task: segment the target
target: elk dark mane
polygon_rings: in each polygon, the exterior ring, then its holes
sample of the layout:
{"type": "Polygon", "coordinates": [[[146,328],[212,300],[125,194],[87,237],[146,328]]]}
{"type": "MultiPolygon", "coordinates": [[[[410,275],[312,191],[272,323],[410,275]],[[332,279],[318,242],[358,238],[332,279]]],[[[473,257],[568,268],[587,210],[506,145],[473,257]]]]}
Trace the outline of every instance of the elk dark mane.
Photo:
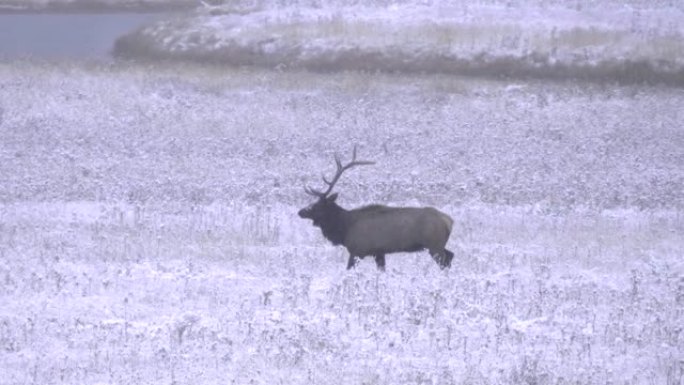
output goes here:
{"type": "Polygon", "coordinates": [[[347,234],[347,230],[353,218],[354,214],[361,213],[365,214],[374,213],[390,212],[391,208],[387,206],[376,204],[369,205],[354,209],[349,211],[341,207],[334,202],[327,208],[326,215],[315,221],[315,225],[321,228],[324,237],[330,241],[334,245],[342,245],[347,234]]]}
{"type": "Polygon", "coordinates": [[[329,240],[334,245],[339,245],[343,243],[347,233],[347,228],[345,215],[348,211],[335,204],[327,213],[326,215],[316,221],[315,225],[321,228],[321,230],[325,238],[329,240]]]}

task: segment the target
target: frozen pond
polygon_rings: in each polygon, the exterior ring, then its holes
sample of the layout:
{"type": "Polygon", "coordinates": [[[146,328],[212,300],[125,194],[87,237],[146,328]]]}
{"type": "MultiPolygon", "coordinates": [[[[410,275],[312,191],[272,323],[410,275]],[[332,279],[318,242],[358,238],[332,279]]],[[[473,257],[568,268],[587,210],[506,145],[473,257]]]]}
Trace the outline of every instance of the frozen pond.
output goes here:
{"type": "Polygon", "coordinates": [[[139,27],[144,23],[158,17],[158,14],[122,13],[96,14],[83,13],[76,14],[0,14],[0,57],[5,59],[33,57],[53,59],[62,58],[105,58],[109,57],[114,41],[123,34],[139,27]]]}

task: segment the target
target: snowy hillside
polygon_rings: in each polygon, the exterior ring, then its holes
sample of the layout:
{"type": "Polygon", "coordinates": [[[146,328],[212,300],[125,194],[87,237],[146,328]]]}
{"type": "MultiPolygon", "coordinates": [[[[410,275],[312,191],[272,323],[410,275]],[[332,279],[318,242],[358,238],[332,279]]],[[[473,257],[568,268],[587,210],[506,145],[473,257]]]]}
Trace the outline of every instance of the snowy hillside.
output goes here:
{"type": "Polygon", "coordinates": [[[180,10],[185,9],[192,9],[201,3],[196,0],[0,0],[0,14],[5,13],[60,12],[139,12],[180,10]]]}
{"type": "Polygon", "coordinates": [[[236,65],[258,65],[278,69],[303,68],[321,71],[354,70],[425,73],[448,73],[494,77],[573,78],[619,82],[684,84],[684,7],[676,2],[508,2],[413,2],[356,4],[351,2],[333,2],[329,6],[276,5],[266,2],[242,2],[203,6],[193,13],[158,22],[122,37],[116,44],[115,53],[121,57],[206,61],[236,65]]]}
{"type": "Polygon", "coordinates": [[[344,73],[329,75],[185,66],[53,65],[0,63],[0,339],[0,383],[209,384],[680,384],[683,379],[684,229],[684,95],[679,89],[528,82],[504,83],[439,76],[405,76],[344,73]],[[295,211],[311,202],[301,187],[320,182],[320,173],[333,171],[332,154],[347,156],[356,142],[361,156],[378,162],[345,175],[337,187],[346,208],[370,202],[400,205],[433,205],[453,216],[456,225],[448,246],[457,254],[451,271],[441,272],[426,253],[388,256],[388,272],[379,275],[370,261],[363,261],[355,272],[344,271],[346,252],[330,245],[295,211]]]}

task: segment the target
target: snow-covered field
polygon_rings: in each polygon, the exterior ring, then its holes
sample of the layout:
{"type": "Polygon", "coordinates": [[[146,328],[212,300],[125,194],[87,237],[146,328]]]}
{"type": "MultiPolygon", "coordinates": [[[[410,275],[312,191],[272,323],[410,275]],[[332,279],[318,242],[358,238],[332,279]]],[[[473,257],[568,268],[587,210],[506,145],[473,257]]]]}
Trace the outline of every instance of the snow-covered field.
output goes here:
{"type": "Polygon", "coordinates": [[[504,83],[439,76],[281,73],[203,67],[12,63],[0,66],[0,383],[182,384],[681,384],[684,378],[684,95],[680,89],[530,82],[504,83]],[[339,182],[340,202],[348,207],[374,202],[398,205],[434,205],[457,220],[449,246],[457,254],[451,271],[441,272],[425,253],[389,256],[387,273],[380,274],[369,260],[347,273],[345,250],[331,246],[295,212],[311,202],[302,185],[320,183],[320,173],[331,171],[334,152],[347,156],[355,142],[363,158],[376,160],[378,165],[356,169],[339,182]]]}

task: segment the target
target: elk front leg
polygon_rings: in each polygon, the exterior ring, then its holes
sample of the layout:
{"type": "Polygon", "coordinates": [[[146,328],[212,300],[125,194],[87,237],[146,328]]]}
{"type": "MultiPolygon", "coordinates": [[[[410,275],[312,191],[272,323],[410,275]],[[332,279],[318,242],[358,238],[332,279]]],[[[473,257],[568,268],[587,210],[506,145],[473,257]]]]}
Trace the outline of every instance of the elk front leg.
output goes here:
{"type": "Polygon", "coordinates": [[[355,256],[350,254],[348,261],[347,270],[349,270],[356,266],[356,265],[358,262],[359,258],[355,256]]]}
{"type": "Polygon", "coordinates": [[[385,271],[385,255],[383,254],[378,254],[374,256],[377,268],[381,271],[385,271]]]}

